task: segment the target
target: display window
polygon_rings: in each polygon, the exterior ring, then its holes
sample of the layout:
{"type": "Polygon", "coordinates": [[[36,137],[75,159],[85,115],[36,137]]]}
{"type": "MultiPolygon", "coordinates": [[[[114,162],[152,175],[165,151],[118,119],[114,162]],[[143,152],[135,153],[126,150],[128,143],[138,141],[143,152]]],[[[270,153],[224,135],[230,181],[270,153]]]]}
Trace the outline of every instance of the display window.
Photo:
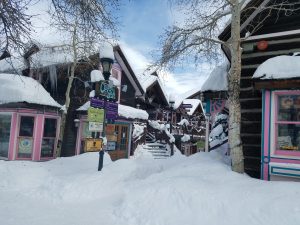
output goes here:
{"type": "Polygon", "coordinates": [[[50,158],[54,157],[56,147],[55,145],[56,141],[57,123],[57,119],[55,118],[45,118],[44,123],[43,137],[42,141],[41,152],[41,158],[50,158]]]}
{"type": "Polygon", "coordinates": [[[34,139],[33,140],[34,128],[34,124],[35,118],[32,116],[21,116],[20,119],[19,127],[18,140],[18,150],[17,157],[19,158],[30,159],[32,156],[33,145],[34,139]]]}
{"type": "Polygon", "coordinates": [[[292,91],[290,92],[275,92],[275,102],[276,106],[275,113],[275,154],[292,155],[300,155],[300,91],[292,91]]]}
{"type": "Polygon", "coordinates": [[[2,158],[7,159],[8,157],[9,146],[11,127],[11,115],[7,114],[0,114],[0,158],[2,158]]]}

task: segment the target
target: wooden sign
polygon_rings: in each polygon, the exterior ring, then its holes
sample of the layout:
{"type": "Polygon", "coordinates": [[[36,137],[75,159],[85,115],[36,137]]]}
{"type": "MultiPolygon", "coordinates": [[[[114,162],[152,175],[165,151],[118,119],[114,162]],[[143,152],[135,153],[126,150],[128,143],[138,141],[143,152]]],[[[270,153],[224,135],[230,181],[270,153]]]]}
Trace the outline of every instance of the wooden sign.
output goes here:
{"type": "Polygon", "coordinates": [[[103,142],[103,140],[101,139],[86,139],[85,142],[85,152],[98,152],[102,150],[103,142]]]}
{"type": "Polygon", "coordinates": [[[115,125],[113,124],[106,124],[106,126],[105,131],[106,135],[114,135],[115,131],[115,125]]]}
{"type": "Polygon", "coordinates": [[[88,121],[91,122],[96,122],[103,123],[104,121],[104,111],[105,110],[101,109],[90,107],[88,110],[88,121]]]}
{"type": "Polygon", "coordinates": [[[117,136],[115,135],[106,135],[107,140],[109,141],[113,141],[117,142],[117,136]]]}

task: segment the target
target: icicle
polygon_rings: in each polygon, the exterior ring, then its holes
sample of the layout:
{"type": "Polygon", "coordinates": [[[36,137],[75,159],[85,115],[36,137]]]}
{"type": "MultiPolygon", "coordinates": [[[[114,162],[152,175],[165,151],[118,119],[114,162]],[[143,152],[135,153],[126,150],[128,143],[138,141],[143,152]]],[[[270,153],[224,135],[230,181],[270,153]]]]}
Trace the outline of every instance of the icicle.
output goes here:
{"type": "Polygon", "coordinates": [[[49,75],[51,87],[52,90],[56,91],[57,89],[57,75],[56,66],[54,65],[50,65],[49,68],[49,75]]]}

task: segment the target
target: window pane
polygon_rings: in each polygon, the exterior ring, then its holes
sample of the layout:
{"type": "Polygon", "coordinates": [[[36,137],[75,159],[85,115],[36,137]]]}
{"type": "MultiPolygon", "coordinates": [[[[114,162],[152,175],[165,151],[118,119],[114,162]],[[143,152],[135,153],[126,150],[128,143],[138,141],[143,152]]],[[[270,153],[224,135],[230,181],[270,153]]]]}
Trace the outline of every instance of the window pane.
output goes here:
{"type": "Polygon", "coordinates": [[[11,117],[10,115],[1,115],[0,113],[0,157],[2,157],[7,158],[8,156],[9,141],[10,135],[11,117]]]}
{"type": "Polygon", "coordinates": [[[53,157],[54,155],[54,146],[55,140],[54,138],[48,139],[44,138],[42,141],[41,155],[42,159],[44,157],[53,157]]]}
{"type": "Polygon", "coordinates": [[[84,122],[82,128],[82,138],[91,138],[92,136],[92,132],[89,131],[89,126],[88,122],[84,122]]]}
{"type": "Polygon", "coordinates": [[[57,120],[55,119],[45,118],[44,125],[44,137],[56,137],[56,132],[57,120]]]}
{"type": "Polygon", "coordinates": [[[31,137],[33,136],[34,122],[34,117],[28,116],[22,116],[21,118],[20,125],[19,136],[31,137]]]}
{"type": "Polygon", "coordinates": [[[300,125],[292,124],[278,124],[278,131],[277,146],[277,150],[297,151],[299,151],[300,149],[300,125]]]}
{"type": "Polygon", "coordinates": [[[31,158],[32,149],[33,145],[33,139],[31,138],[25,137],[21,137],[17,140],[19,141],[18,146],[18,158],[31,158]]]}
{"type": "Polygon", "coordinates": [[[300,95],[286,95],[282,96],[278,96],[278,120],[281,121],[300,121],[300,95]]]}

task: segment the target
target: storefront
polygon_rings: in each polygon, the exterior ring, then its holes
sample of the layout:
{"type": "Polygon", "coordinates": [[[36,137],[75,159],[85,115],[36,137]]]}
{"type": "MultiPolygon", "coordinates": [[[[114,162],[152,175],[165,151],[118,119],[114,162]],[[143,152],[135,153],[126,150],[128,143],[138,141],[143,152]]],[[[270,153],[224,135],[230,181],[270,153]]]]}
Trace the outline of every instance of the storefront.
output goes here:
{"type": "Polygon", "coordinates": [[[9,160],[32,160],[36,161],[52,159],[56,157],[56,148],[58,140],[60,118],[60,114],[59,110],[61,106],[51,98],[48,92],[37,82],[31,78],[27,77],[17,77],[20,75],[4,74],[0,74],[1,89],[0,94],[0,159],[9,160]]]}
{"type": "MultiPolygon", "coordinates": [[[[145,111],[140,109],[136,109],[132,107],[119,104],[118,111],[118,117],[113,124],[107,124],[105,128],[105,135],[107,139],[107,146],[105,146],[105,149],[110,155],[113,161],[114,160],[125,158],[129,158],[132,142],[132,135],[133,123],[135,119],[142,120],[148,120],[148,113],[145,111]]],[[[86,146],[87,141],[93,138],[92,136],[92,132],[89,131],[89,124],[86,113],[88,108],[90,107],[90,102],[88,102],[82,106],[78,109],[79,115],[79,124],[77,133],[76,154],[80,154],[87,151],[86,146]]]]}
{"type": "Polygon", "coordinates": [[[262,90],[262,123],[261,164],[261,179],[268,180],[294,180],[299,181],[300,175],[300,87],[300,56],[279,56],[270,59],[260,65],[253,76],[256,89],[262,90]]]}

